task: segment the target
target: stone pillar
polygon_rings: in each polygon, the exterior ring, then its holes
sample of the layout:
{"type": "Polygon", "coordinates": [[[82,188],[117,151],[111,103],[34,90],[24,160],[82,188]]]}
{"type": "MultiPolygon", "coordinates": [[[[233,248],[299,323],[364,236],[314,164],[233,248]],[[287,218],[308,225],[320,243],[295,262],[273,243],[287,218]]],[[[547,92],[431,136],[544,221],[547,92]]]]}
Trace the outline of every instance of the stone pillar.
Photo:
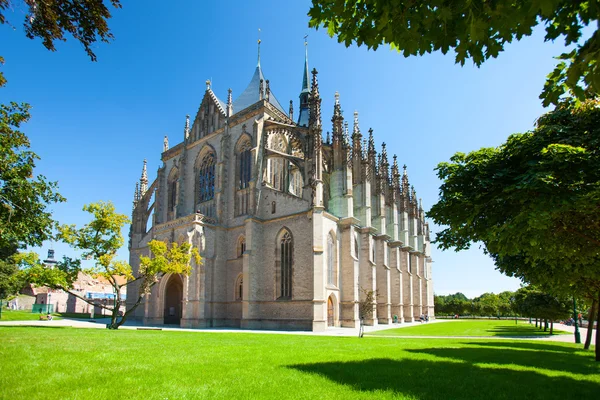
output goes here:
{"type": "Polygon", "coordinates": [[[341,263],[339,271],[340,275],[340,326],[345,327],[358,328],[360,323],[358,312],[359,290],[359,260],[355,257],[356,253],[354,246],[354,237],[356,228],[352,225],[348,224],[343,226],[341,233],[340,247],[341,257],[341,263]]]}
{"type": "Polygon", "coordinates": [[[378,295],[377,302],[377,314],[379,324],[388,324],[392,323],[391,310],[391,276],[390,261],[388,258],[388,242],[386,241],[387,235],[379,235],[375,241],[377,255],[376,264],[377,272],[376,274],[378,295]]]}
{"type": "Polygon", "coordinates": [[[398,318],[398,323],[404,323],[404,314],[402,292],[402,285],[403,281],[400,266],[400,249],[397,247],[391,247],[390,254],[390,276],[391,298],[391,310],[392,320],[395,314],[398,318]]]}
{"type": "MultiPolygon", "coordinates": [[[[369,228],[360,228],[359,273],[359,285],[361,290],[359,294],[361,301],[365,299],[366,295],[363,291],[374,291],[377,289],[376,270],[376,266],[372,260],[372,244],[371,242],[372,236],[369,228]]],[[[371,316],[365,318],[364,321],[365,325],[377,325],[377,303],[374,299],[373,306],[373,311],[371,316]]]]}
{"type": "Polygon", "coordinates": [[[315,332],[325,331],[327,327],[327,301],[325,288],[326,286],[326,272],[324,252],[323,215],[323,211],[322,207],[315,207],[312,216],[313,230],[312,234],[313,238],[313,269],[314,273],[313,282],[313,323],[312,330],[315,332]]]}
{"type": "Polygon", "coordinates": [[[414,322],[413,303],[413,279],[412,281],[413,274],[409,271],[410,255],[409,250],[402,249],[400,252],[403,286],[402,284],[403,294],[404,318],[406,322],[414,322]]]}
{"type": "Polygon", "coordinates": [[[241,328],[246,329],[251,329],[257,327],[254,320],[259,315],[258,310],[254,310],[257,306],[257,301],[260,301],[258,290],[266,283],[260,273],[270,267],[264,265],[260,250],[263,243],[263,228],[261,223],[251,218],[245,220],[245,229],[246,251],[243,257],[243,280],[242,319],[240,323],[241,328]]]}

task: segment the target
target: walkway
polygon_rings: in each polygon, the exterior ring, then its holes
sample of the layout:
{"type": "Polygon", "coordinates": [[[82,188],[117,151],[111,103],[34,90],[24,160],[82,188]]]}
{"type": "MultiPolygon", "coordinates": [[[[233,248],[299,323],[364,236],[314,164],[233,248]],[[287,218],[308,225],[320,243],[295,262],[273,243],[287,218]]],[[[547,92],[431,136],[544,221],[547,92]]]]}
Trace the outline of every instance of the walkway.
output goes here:
{"type": "MultiPolygon", "coordinates": [[[[285,334],[298,335],[327,336],[352,337],[358,336],[358,329],[352,328],[328,328],[325,332],[292,331],[248,330],[228,328],[190,329],[180,328],[176,326],[145,326],[135,322],[128,323],[119,329],[134,330],[148,330],[159,329],[165,331],[216,333],[226,332],[231,333],[285,334]]],[[[532,340],[541,341],[574,342],[574,327],[555,323],[555,329],[572,332],[567,334],[539,337],[512,337],[490,336],[459,336],[455,337],[443,336],[377,336],[410,339],[469,339],[504,340],[532,340]]],[[[46,321],[0,321],[0,326],[34,326],[87,328],[94,329],[105,329],[106,325],[111,320],[107,318],[91,320],[71,319],[65,319],[46,321]]],[[[377,331],[394,328],[403,328],[420,325],[420,322],[372,326],[365,326],[365,334],[377,331]]],[[[431,320],[429,323],[443,323],[453,321],[449,319],[431,320]]],[[[584,342],[587,328],[580,328],[582,342],[584,342]]],[[[595,344],[595,331],[594,329],[592,343],[595,344]]]]}

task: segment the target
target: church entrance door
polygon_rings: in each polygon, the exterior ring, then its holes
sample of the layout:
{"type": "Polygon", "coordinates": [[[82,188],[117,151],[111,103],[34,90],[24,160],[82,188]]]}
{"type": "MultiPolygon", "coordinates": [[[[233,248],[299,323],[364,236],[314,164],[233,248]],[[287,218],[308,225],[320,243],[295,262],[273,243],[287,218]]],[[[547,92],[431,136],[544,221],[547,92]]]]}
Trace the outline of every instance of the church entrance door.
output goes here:
{"type": "Polygon", "coordinates": [[[333,327],[334,325],[334,306],[333,301],[331,295],[328,299],[328,326],[333,327]]]}
{"type": "Polygon", "coordinates": [[[182,314],[183,287],[183,283],[179,275],[172,275],[169,279],[166,286],[164,300],[165,298],[164,309],[164,324],[175,324],[179,325],[181,320],[182,314]]]}

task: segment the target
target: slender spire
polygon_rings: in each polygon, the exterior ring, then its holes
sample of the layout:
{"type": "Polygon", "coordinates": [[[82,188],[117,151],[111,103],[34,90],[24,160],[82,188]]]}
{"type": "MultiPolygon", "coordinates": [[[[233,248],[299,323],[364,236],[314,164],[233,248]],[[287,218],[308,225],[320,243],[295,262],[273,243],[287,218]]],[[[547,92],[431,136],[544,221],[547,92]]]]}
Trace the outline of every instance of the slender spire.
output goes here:
{"type": "Polygon", "coordinates": [[[258,50],[257,66],[260,66],[260,47],[261,41],[260,36],[261,30],[262,29],[258,28],[258,38],[257,42],[258,50]]]}
{"type": "Polygon", "coordinates": [[[137,204],[140,198],[139,186],[139,182],[136,181],[135,189],[134,194],[134,195],[133,203],[134,209],[137,204]]]}
{"type": "Polygon", "coordinates": [[[189,137],[190,129],[190,116],[188,115],[186,115],[186,120],[184,128],[184,138],[186,141],[189,137]]]}
{"type": "Polygon", "coordinates": [[[140,198],[144,196],[147,191],[148,187],[147,166],[147,161],[148,160],[144,159],[142,172],[140,180],[140,193],[139,191],[140,198]]]}
{"type": "Polygon", "coordinates": [[[336,90],[335,95],[334,111],[332,119],[333,127],[332,126],[333,141],[334,145],[336,144],[343,143],[343,134],[344,136],[343,127],[343,118],[340,104],[339,99],[339,94],[336,90]]]}
{"type": "Polygon", "coordinates": [[[318,72],[314,67],[312,73],[312,85],[310,97],[310,121],[309,126],[321,127],[321,101],[317,76],[318,72]]]}
{"type": "Polygon", "coordinates": [[[397,155],[395,154],[393,155],[392,174],[392,185],[394,189],[398,189],[400,185],[400,176],[398,164],[397,159],[397,155]]]}
{"type": "Polygon", "coordinates": [[[227,116],[230,117],[233,113],[233,107],[232,94],[232,90],[230,87],[228,90],[227,109],[227,116]]]}
{"type": "Polygon", "coordinates": [[[305,59],[302,78],[302,86],[299,98],[300,98],[300,105],[298,123],[296,123],[300,126],[308,126],[309,122],[309,93],[310,95],[309,82],[310,78],[309,77],[308,61],[307,44],[307,34],[304,38],[305,52],[305,59]]]}
{"type": "Polygon", "coordinates": [[[290,100],[289,111],[289,117],[293,122],[293,113],[294,111],[293,106],[293,102],[294,101],[290,100]]]}
{"type": "Polygon", "coordinates": [[[382,143],[382,150],[381,154],[382,160],[380,170],[380,172],[383,178],[387,181],[389,181],[389,162],[385,143],[382,143]]]}
{"type": "Polygon", "coordinates": [[[330,143],[330,133],[328,130],[326,133],[326,140],[325,142],[328,146],[330,143]]]}
{"type": "Polygon", "coordinates": [[[350,144],[349,132],[348,125],[348,121],[344,122],[343,142],[344,147],[347,148],[348,148],[350,144]]]}
{"type": "Polygon", "coordinates": [[[308,83],[310,79],[308,64],[308,46],[307,39],[308,35],[304,36],[305,54],[304,70],[303,74],[302,91],[302,92],[307,91],[309,91],[309,88],[308,83]]]}

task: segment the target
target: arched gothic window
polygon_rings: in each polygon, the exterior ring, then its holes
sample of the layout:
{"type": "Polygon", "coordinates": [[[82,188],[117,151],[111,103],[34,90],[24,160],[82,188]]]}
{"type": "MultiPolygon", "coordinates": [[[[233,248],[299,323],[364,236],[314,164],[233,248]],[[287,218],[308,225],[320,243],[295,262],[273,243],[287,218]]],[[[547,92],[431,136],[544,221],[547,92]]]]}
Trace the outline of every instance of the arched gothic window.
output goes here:
{"type": "Polygon", "coordinates": [[[242,257],[244,253],[246,250],[246,243],[245,238],[246,237],[242,236],[238,239],[237,254],[238,257],[242,257]]]}
{"type": "Polygon", "coordinates": [[[238,174],[239,178],[238,187],[240,189],[244,189],[249,187],[249,183],[251,178],[251,151],[249,142],[245,142],[240,148],[238,156],[238,174]]]}
{"type": "Polygon", "coordinates": [[[168,177],[167,184],[167,204],[168,220],[174,218],[175,214],[176,207],[178,202],[179,190],[179,175],[178,170],[175,166],[171,171],[168,177]]]}
{"type": "Polygon", "coordinates": [[[280,258],[281,280],[281,298],[291,299],[292,295],[292,274],[293,252],[293,242],[290,233],[286,231],[281,237],[279,241],[280,258]]]}
{"type": "Polygon", "coordinates": [[[235,292],[235,300],[240,302],[243,298],[243,276],[241,273],[237,279],[234,290],[235,292]]]}
{"type": "Polygon", "coordinates": [[[284,158],[276,157],[272,157],[274,158],[269,158],[268,163],[269,173],[268,180],[272,188],[276,190],[284,191],[286,184],[287,169],[286,166],[287,162],[284,158]]]}
{"type": "Polygon", "coordinates": [[[198,177],[198,202],[204,202],[210,200],[214,198],[215,180],[215,160],[214,153],[210,152],[204,156],[200,165],[198,177]]]}
{"type": "Polygon", "coordinates": [[[298,168],[294,167],[290,173],[290,177],[289,192],[295,196],[302,197],[303,191],[303,186],[304,186],[302,174],[298,168]]]}
{"type": "Polygon", "coordinates": [[[332,285],[336,285],[335,274],[335,267],[334,263],[335,259],[335,243],[332,235],[329,233],[327,244],[327,270],[328,284],[332,285]]]}

